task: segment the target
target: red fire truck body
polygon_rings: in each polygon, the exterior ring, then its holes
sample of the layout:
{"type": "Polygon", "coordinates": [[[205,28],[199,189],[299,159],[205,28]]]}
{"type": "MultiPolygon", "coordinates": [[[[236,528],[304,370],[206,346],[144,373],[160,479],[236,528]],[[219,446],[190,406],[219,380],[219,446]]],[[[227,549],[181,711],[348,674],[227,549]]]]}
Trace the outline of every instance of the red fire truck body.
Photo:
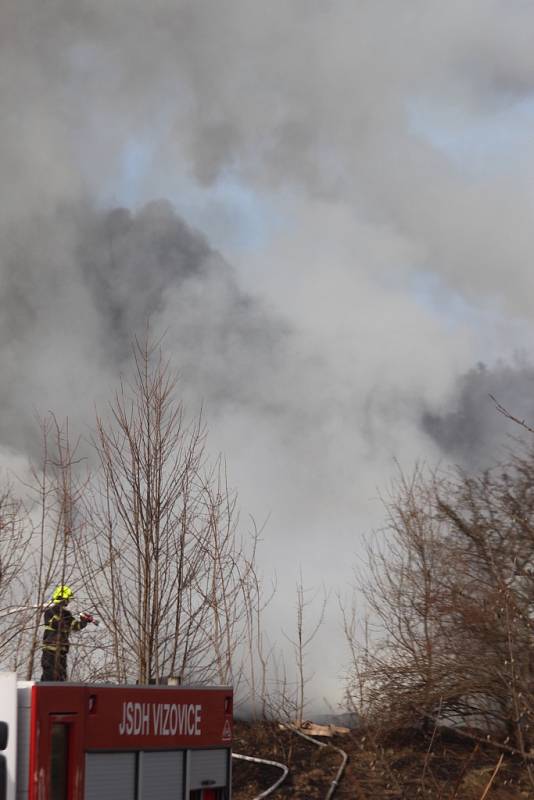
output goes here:
{"type": "Polygon", "coordinates": [[[232,691],[228,688],[195,688],[176,686],[128,686],[55,683],[17,682],[14,673],[1,673],[0,678],[0,718],[9,724],[7,756],[7,800],[229,800],[231,793],[232,691]]]}

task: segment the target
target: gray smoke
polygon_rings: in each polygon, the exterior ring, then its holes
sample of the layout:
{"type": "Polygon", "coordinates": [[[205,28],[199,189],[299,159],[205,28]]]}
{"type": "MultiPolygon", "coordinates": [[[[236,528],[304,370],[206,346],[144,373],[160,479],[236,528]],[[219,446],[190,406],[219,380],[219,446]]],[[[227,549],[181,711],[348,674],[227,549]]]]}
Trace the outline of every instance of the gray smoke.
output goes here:
{"type": "Polygon", "coordinates": [[[530,427],[534,427],[534,370],[530,365],[522,363],[508,364],[500,363],[493,367],[480,364],[459,378],[452,404],[452,409],[440,413],[424,412],[422,419],[423,428],[437,443],[446,458],[468,469],[477,471],[489,468],[505,461],[520,446],[520,442],[531,439],[522,427],[499,412],[492,397],[505,409],[519,421],[523,421],[530,427]]]}
{"type": "Polygon", "coordinates": [[[21,451],[33,452],[35,413],[46,414],[49,409],[72,416],[78,424],[89,423],[93,403],[104,398],[129,365],[134,337],[144,337],[147,324],[153,324],[153,339],[168,335],[173,341],[173,363],[179,366],[183,382],[197,402],[212,401],[214,407],[242,400],[245,383],[255,386],[258,371],[272,371],[290,330],[239,289],[232,269],[199,232],[193,231],[165,201],[154,202],[133,213],[124,208],[101,212],[88,205],[58,209],[53,215],[43,213],[9,229],[2,257],[3,290],[0,300],[0,360],[3,377],[0,392],[3,413],[0,422],[0,444],[21,451]]]}
{"type": "MultiPolygon", "coordinates": [[[[534,83],[533,6],[520,0],[325,1],[307,0],[113,0],[3,0],[0,9],[0,402],[0,456],[4,464],[34,450],[33,414],[52,409],[82,433],[128,363],[129,340],[150,321],[182,377],[182,388],[191,411],[204,402],[213,450],[224,451],[245,511],[270,521],[265,535],[266,570],[278,565],[285,614],[300,561],[309,583],[346,584],[364,532],[384,519],[378,495],[400,463],[407,471],[415,460],[457,460],[475,467],[506,448],[508,430],[485,396],[490,392],[520,416],[529,416],[530,368],[519,369],[509,359],[518,346],[529,350],[533,319],[532,124],[534,83]],[[496,363],[511,365],[469,373],[476,362],[496,363]]],[[[324,647],[333,657],[320,671],[334,681],[339,671],[339,649],[324,647]]]]}

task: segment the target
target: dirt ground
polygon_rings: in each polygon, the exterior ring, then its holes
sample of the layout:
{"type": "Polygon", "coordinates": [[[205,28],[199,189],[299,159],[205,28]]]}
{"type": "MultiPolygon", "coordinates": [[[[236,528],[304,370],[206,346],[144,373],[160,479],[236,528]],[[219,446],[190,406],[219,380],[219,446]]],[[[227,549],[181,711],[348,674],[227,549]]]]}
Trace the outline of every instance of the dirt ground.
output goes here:
{"type": "MultiPolygon", "coordinates": [[[[411,800],[418,798],[437,800],[493,800],[519,800],[534,797],[534,787],[523,764],[511,758],[505,758],[500,762],[500,751],[466,740],[450,732],[427,734],[399,731],[379,741],[360,731],[353,732],[327,740],[347,753],[349,760],[334,797],[343,800],[411,800]],[[490,784],[493,773],[497,769],[494,779],[490,784]]],[[[297,800],[324,800],[341,762],[341,755],[331,747],[320,748],[274,723],[235,721],[234,752],[281,762],[291,768],[288,777],[275,793],[272,798],[293,798],[297,800]]],[[[250,800],[266,789],[281,775],[280,770],[233,759],[233,800],[250,800]]]]}

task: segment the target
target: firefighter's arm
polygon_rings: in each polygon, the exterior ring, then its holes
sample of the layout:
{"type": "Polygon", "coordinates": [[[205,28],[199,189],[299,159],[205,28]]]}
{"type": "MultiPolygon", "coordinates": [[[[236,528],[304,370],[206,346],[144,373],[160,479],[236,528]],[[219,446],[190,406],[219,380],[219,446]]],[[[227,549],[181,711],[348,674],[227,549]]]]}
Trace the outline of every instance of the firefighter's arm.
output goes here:
{"type": "Polygon", "coordinates": [[[44,621],[45,625],[49,625],[55,614],[55,608],[50,607],[46,607],[44,611],[44,621]]]}
{"type": "Polygon", "coordinates": [[[86,627],[88,623],[86,620],[82,619],[82,615],[72,616],[74,615],[70,614],[71,618],[69,628],[70,626],[70,631],[79,631],[86,627]]]}

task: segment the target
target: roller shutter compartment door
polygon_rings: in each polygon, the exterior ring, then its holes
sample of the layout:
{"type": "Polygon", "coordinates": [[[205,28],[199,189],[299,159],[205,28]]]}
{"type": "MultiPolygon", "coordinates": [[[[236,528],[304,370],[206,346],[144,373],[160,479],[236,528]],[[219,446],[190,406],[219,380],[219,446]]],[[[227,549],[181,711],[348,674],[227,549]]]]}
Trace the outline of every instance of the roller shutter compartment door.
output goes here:
{"type": "Polygon", "coordinates": [[[139,800],[183,800],[184,751],[160,751],[156,752],[144,751],[140,755],[139,769],[140,773],[140,785],[139,800]]]}
{"type": "Polygon", "coordinates": [[[228,749],[217,749],[215,750],[196,750],[190,751],[190,790],[213,787],[223,787],[227,786],[228,776],[228,749]]]}
{"type": "Polygon", "coordinates": [[[85,789],[84,800],[136,800],[136,753],[87,753],[85,763],[85,789]]]}

